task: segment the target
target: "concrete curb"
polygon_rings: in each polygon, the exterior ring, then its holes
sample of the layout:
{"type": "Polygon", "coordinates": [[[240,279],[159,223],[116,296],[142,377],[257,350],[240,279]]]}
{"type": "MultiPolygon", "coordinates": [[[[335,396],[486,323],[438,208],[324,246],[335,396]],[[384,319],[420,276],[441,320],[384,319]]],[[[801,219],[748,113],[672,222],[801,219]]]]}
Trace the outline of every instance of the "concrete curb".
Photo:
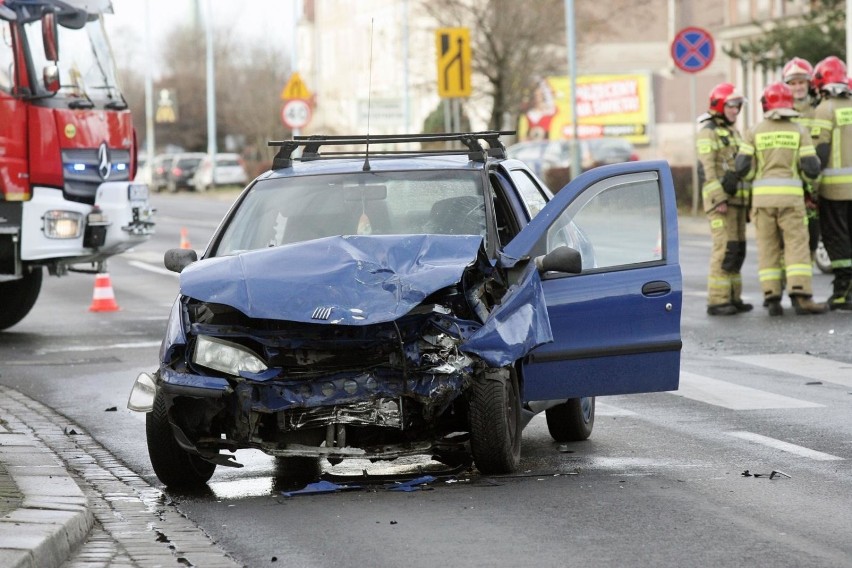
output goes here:
{"type": "Polygon", "coordinates": [[[18,508],[0,517],[0,566],[15,568],[51,568],[61,566],[86,539],[94,524],[94,515],[89,509],[85,495],[59,459],[47,446],[30,434],[12,432],[0,427],[0,461],[19,492],[21,500],[18,508]]]}

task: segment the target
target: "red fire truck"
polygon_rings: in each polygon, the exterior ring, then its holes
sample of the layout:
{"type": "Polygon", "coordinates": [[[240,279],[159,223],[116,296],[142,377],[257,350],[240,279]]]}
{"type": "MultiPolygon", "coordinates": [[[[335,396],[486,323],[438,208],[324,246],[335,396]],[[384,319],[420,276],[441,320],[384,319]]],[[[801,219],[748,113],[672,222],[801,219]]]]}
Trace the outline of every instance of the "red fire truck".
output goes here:
{"type": "Polygon", "coordinates": [[[136,168],[137,143],[128,106],[117,84],[114,63],[101,16],[112,11],[110,0],[0,0],[0,330],[16,324],[30,311],[40,292],[44,268],[50,275],[61,276],[71,272],[104,272],[107,259],[145,241],[153,231],[152,212],[148,200],[148,186],[132,182],[136,168]]]}

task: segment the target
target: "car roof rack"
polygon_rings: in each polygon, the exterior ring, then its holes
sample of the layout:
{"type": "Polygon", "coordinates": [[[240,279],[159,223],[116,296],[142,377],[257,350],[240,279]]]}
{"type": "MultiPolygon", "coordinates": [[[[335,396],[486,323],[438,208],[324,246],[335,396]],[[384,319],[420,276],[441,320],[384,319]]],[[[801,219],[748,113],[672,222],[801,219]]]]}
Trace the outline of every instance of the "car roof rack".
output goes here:
{"type": "Polygon", "coordinates": [[[272,169],[291,168],[293,160],[309,161],[313,160],[358,157],[396,158],[435,155],[467,155],[471,161],[485,162],[488,157],[505,158],[505,147],[499,139],[500,135],[514,135],[516,131],[482,131],[476,132],[420,134],[384,135],[324,135],[294,136],[292,140],[278,141],[268,141],[268,147],[280,147],[273,160],[272,169]],[[418,150],[368,150],[369,144],[400,144],[414,142],[460,142],[466,149],[418,150]],[[342,146],[365,145],[365,150],[334,151],[320,152],[321,146],[342,146]],[[300,158],[293,158],[292,153],[300,147],[304,148],[300,158]],[[488,146],[483,146],[482,141],[488,146]]]}

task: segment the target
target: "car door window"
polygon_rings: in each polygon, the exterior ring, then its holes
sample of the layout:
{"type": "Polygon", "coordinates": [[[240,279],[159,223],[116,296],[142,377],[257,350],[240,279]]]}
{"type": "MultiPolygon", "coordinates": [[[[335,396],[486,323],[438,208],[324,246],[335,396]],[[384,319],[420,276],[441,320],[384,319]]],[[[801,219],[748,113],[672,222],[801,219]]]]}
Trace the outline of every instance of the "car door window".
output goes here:
{"type": "Polygon", "coordinates": [[[579,250],[583,258],[583,270],[629,267],[662,260],[663,254],[661,243],[663,215],[659,181],[655,172],[647,172],[602,180],[582,193],[574,202],[570,204],[549,229],[547,235],[547,251],[566,245],[579,250]]]}
{"type": "Polygon", "coordinates": [[[541,189],[538,185],[529,175],[526,171],[516,169],[508,171],[519,192],[530,219],[534,218],[546,204],[546,199],[541,189]]]}

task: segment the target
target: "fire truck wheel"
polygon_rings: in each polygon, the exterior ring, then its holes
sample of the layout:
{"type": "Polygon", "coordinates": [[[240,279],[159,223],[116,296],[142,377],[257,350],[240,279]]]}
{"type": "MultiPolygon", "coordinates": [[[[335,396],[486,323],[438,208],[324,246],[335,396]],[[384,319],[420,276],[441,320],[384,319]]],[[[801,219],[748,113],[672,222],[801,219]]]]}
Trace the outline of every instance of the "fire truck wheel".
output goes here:
{"type": "Polygon", "coordinates": [[[41,267],[34,267],[20,279],[0,283],[0,296],[5,307],[0,311],[0,330],[6,329],[16,324],[26,316],[34,305],[39,295],[42,283],[43,272],[41,267]]]}

